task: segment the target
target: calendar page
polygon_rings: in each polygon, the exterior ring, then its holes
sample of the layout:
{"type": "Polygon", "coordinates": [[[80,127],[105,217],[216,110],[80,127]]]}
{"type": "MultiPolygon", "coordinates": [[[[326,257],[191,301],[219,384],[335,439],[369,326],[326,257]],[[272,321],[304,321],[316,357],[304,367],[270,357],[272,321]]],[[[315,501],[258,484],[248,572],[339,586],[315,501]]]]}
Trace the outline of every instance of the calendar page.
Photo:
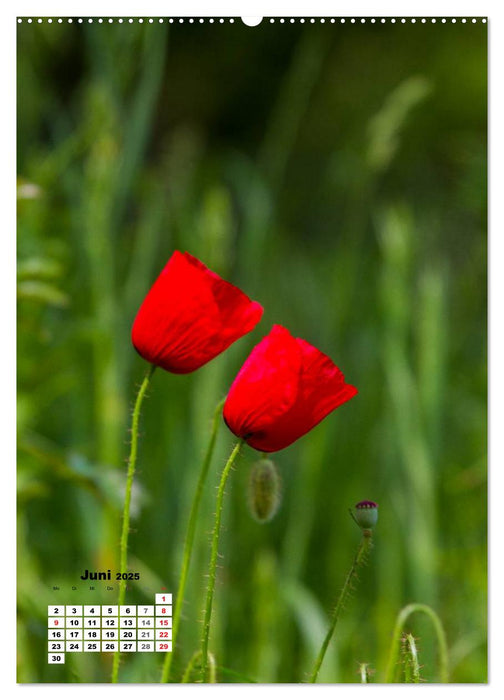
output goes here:
{"type": "Polygon", "coordinates": [[[17,314],[18,460],[17,483],[17,679],[19,683],[181,684],[186,683],[485,683],[487,679],[486,476],[487,299],[487,17],[478,15],[295,15],[291,16],[17,16],[17,314]]]}

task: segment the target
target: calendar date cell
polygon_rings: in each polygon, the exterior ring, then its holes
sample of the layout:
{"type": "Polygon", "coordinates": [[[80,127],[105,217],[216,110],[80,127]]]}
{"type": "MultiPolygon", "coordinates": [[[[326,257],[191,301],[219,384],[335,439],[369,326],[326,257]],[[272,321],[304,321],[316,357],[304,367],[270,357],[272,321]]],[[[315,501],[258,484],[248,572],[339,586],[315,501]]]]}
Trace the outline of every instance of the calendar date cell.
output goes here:
{"type": "Polygon", "coordinates": [[[139,617],[142,616],[154,616],[154,606],[150,605],[148,606],[137,606],[137,614],[139,617]]]}
{"type": "Polygon", "coordinates": [[[83,626],[83,618],[79,618],[67,617],[66,620],[66,627],[67,629],[72,628],[82,628],[83,626]]]}
{"type": "Polygon", "coordinates": [[[153,640],[154,638],[154,629],[140,629],[138,630],[137,631],[137,636],[138,640],[153,640]]]}
{"type": "Polygon", "coordinates": [[[51,664],[64,664],[65,662],[65,654],[63,653],[54,654],[49,652],[48,657],[48,663],[51,664]]]}
{"type": "Polygon", "coordinates": [[[136,627],[136,618],[128,617],[121,617],[120,619],[119,617],[120,623],[120,628],[131,628],[136,627]]]}
{"type": "Polygon", "coordinates": [[[93,640],[95,641],[100,639],[100,634],[101,630],[99,629],[85,629],[84,632],[84,639],[89,640],[93,640]]]}
{"type": "Polygon", "coordinates": [[[160,618],[156,618],[155,625],[156,628],[171,628],[172,626],[172,618],[170,617],[164,617],[160,618]]]}
{"type": "Polygon", "coordinates": [[[48,627],[51,628],[64,628],[65,626],[65,618],[63,617],[52,617],[48,618],[48,627]]]}
{"type": "Polygon", "coordinates": [[[120,639],[123,640],[130,640],[128,641],[136,640],[137,635],[137,631],[135,627],[135,629],[128,630],[130,629],[121,629],[120,632],[120,639]]]}
{"type": "Polygon", "coordinates": [[[138,627],[143,629],[144,628],[153,628],[154,626],[154,618],[152,617],[146,617],[144,618],[138,618],[138,627]]]}
{"type": "Polygon", "coordinates": [[[48,632],[48,639],[51,640],[64,640],[65,638],[65,631],[62,627],[62,629],[49,629],[48,632]]]}
{"type": "Polygon", "coordinates": [[[120,613],[119,613],[121,617],[126,616],[136,616],[137,614],[136,609],[137,611],[137,606],[120,606],[120,613]]]}
{"type": "Polygon", "coordinates": [[[156,639],[159,640],[172,640],[172,629],[165,629],[167,630],[160,629],[156,629],[156,639]]]}
{"type": "Polygon", "coordinates": [[[68,630],[67,628],[66,635],[66,640],[82,640],[83,638],[83,630],[81,629],[74,629],[68,630]]]}
{"type": "Polygon", "coordinates": [[[111,628],[117,628],[118,626],[118,618],[106,618],[102,619],[102,628],[106,629],[111,628]]]}
{"type": "Polygon", "coordinates": [[[160,606],[156,605],[156,616],[172,616],[172,607],[171,605],[167,606],[160,606]]]}
{"type": "Polygon", "coordinates": [[[99,628],[100,626],[100,619],[95,617],[85,617],[87,618],[83,618],[83,626],[88,629],[91,628],[99,628]]]}
{"type": "Polygon", "coordinates": [[[73,606],[67,605],[66,608],[66,615],[67,617],[72,616],[82,616],[82,605],[78,606],[73,606]]]}
{"type": "Polygon", "coordinates": [[[118,630],[108,630],[102,629],[101,636],[102,637],[102,641],[113,640],[117,640],[119,635],[118,634],[118,630]]]}
{"type": "Polygon", "coordinates": [[[111,606],[104,606],[106,605],[102,606],[102,616],[118,616],[118,607],[117,605],[111,606]]]}
{"type": "Polygon", "coordinates": [[[95,606],[84,606],[84,616],[87,617],[98,616],[98,618],[101,614],[101,608],[100,604],[95,606]]]}
{"type": "Polygon", "coordinates": [[[162,605],[166,604],[168,605],[172,604],[172,594],[170,593],[158,593],[160,594],[155,594],[155,601],[156,605],[162,605]]]}
{"type": "Polygon", "coordinates": [[[51,617],[55,617],[64,616],[65,614],[65,606],[63,605],[57,605],[55,606],[48,606],[48,616],[51,617]]]}

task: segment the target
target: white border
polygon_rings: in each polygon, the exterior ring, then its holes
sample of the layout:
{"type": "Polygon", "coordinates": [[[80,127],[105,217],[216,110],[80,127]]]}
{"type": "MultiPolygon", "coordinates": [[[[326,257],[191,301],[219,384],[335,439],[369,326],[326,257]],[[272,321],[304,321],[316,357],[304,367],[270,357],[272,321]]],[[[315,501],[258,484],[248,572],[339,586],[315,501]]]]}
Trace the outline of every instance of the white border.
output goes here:
{"type": "MultiPolygon", "coordinates": [[[[0,65],[4,104],[2,112],[2,206],[4,229],[1,236],[0,277],[4,332],[1,353],[3,377],[2,445],[3,449],[2,472],[7,488],[2,488],[3,531],[8,535],[2,551],[3,557],[2,600],[8,611],[9,629],[1,637],[2,686],[15,693],[36,693],[48,698],[60,695],[91,693],[96,695],[120,693],[122,697],[155,692],[179,696],[188,693],[204,693],[207,698],[237,693],[236,685],[203,686],[109,685],[96,686],[63,684],[15,685],[15,542],[12,536],[15,522],[15,419],[13,409],[15,405],[15,350],[14,343],[15,315],[15,181],[15,16],[132,17],[142,16],[169,17],[238,17],[242,16],[327,17],[489,17],[490,105],[490,125],[491,129],[489,249],[491,253],[489,264],[491,303],[489,307],[491,330],[491,391],[490,395],[491,513],[491,572],[490,685],[475,687],[471,685],[425,686],[413,692],[412,686],[371,686],[365,691],[387,695],[407,692],[452,693],[465,697],[478,693],[502,694],[504,683],[501,671],[504,580],[502,574],[502,522],[498,500],[503,494],[504,455],[501,439],[503,419],[498,400],[503,390],[503,371],[504,345],[503,328],[504,290],[502,269],[504,265],[504,219],[502,211],[503,165],[503,130],[498,125],[504,124],[503,94],[504,36],[502,29],[503,9],[497,2],[459,0],[455,2],[385,2],[327,2],[312,0],[303,4],[278,0],[274,2],[181,2],[143,1],[114,3],[94,0],[38,3],[19,0],[12,9],[3,9],[0,23],[2,58],[0,65]]],[[[295,685],[283,686],[275,684],[272,691],[298,695],[309,691],[332,698],[335,693],[346,696],[362,691],[362,685],[315,686],[295,685]]],[[[257,687],[240,684],[239,693],[246,695],[261,692],[257,687]]]]}
{"type": "Polygon", "coordinates": [[[160,0],[147,0],[143,2],[128,0],[117,2],[91,0],[76,2],[62,0],[42,3],[25,0],[17,0],[14,14],[18,16],[87,17],[111,16],[124,17],[150,16],[157,17],[269,17],[273,16],[284,17],[360,17],[387,16],[400,18],[405,17],[479,17],[501,12],[497,4],[484,0],[477,2],[466,0],[411,2],[398,1],[382,3],[377,0],[369,0],[365,2],[329,2],[325,0],[315,0],[308,2],[290,2],[286,0],[263,0],[240,2],[233,0],[218,0],[214,2],[182,1],[164,2],[160,0]]]}

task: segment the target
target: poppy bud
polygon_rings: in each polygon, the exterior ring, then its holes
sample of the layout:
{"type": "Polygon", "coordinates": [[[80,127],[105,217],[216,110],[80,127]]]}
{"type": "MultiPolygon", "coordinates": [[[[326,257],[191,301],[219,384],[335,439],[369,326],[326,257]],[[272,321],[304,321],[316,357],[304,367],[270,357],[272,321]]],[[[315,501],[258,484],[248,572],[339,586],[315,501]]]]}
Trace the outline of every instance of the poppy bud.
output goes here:
{"type": "Polygon", "coordinates": [[[372,501],[365,500],[356,504],[353,512],[353,516],[358,525],[365,531],[370,531],[376,525],[378,518],[378,504],[372,501]]]}
{"type": "Polygon", "coordinates": [[[261,459],[253,464],[250,474],[249,485],[249,505],[251,513],[256,520],[262,523],[270,521],[276,513],[279,507],[281,500],[281,480],[275,465],[270,459],[261,459]]]}

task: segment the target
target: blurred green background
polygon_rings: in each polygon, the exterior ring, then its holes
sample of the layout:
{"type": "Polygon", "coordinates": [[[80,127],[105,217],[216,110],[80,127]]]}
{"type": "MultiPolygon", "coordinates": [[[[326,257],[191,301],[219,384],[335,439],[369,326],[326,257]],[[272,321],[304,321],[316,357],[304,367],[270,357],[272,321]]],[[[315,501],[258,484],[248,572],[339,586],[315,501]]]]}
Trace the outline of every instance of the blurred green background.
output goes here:
{"type": "MultiPolygon", "coordinates": [[[[127,594],[129,603],[147,603],[162,586],[175,593],[189,510],[214,410],[251,348],[278,322],[331,356],[360,394],[291,447],[273,456],[283,481],[283,501],[277,517],[266,526],[254,522],[247,509],[248,470],[258,454],[246,448],[232,477],[226,500],[211,644],[221,681],[300,682],[307,677],[360,537],[347,509],[361,499],[375,499],[381,507],[374,550],[340,622],[318,680],[325,682],[359,682],[358,663],[370,662],[376,682],[383,679],[395,617],[402,606],[413,601],[432,605],[443,621],[448,639],[452,682],[486,682],[487,597],[486,484],[486,24],[297,24],[188,23],[179,24],[22,24],[18,26],[18,576],[18,679],[22,682],[108,682],[111,655],[68,654],[65,666],[47,665],[47,604],[114,602],[117,593],[77,585],[83,570],[116,568],[132,399],[147,367],[130,344],[131,323],[144,296],[174,249],[189,251],[265,306],[260,326],[206,366],[188,377],[156,372],[144,409],[128,563],[142,578],[127,594]]],[[[199,642],[218,474],[235,440],[223,424],[205,493],[173,671],[177,682],[199,642]]],[[[162,660],[161,654],[127,654],[120,671],[123,682],[158,682],[162,660]]],[[[417,637],[423,678],[439,680],[435,635],[428,624],[414,618],[408,628],[417,637]]]]}

